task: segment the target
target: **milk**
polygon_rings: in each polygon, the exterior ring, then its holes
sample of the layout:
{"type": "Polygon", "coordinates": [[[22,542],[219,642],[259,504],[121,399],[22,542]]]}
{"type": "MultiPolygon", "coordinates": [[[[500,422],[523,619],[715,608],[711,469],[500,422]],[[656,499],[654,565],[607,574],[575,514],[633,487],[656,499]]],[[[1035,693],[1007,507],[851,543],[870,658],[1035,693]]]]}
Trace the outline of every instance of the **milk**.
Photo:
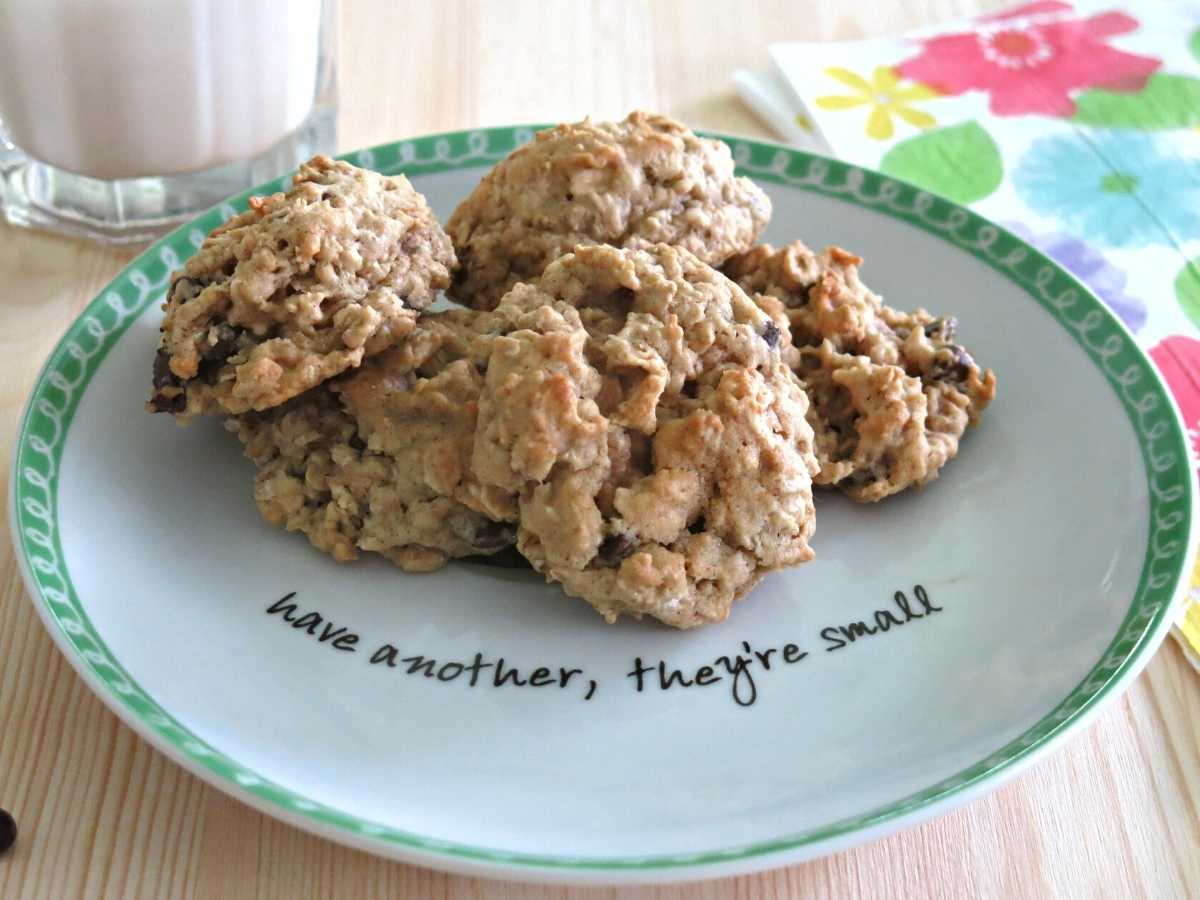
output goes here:
{"type": "Polygon", "coordinates": [[[317,80],[321,0],[0,0],[0,117],[12,141],[33,158],[68,171],[104,179],[176,174],[205,169],[257,155],[297,128],[312,108],[317,80]]]}

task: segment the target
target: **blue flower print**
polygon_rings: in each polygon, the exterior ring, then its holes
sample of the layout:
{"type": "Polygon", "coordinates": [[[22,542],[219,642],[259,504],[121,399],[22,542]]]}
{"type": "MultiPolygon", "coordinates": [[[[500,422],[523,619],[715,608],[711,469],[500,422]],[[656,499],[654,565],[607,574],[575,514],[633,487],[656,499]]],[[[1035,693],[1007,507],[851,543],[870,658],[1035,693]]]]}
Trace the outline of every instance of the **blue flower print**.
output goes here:
{"type": "Polygon", "coordinates": [[[1016,189],[1029,208],[1040,215],[1055,219],[1065,231],[1108,247],[1141,247],[1153,244],[1171,245],[1200,237],[1200,161],[1170,154],[1153,136],[1135,132],[1086,130],[1070,135],[1044,137],[1035,140],[1020,160],[1012,178],[1016,189]]]}
{"type": "Polygon", "coordinates": [[[1058,233],[1036,234],[1019,222],[1001,222],[1004,226],[1054,259],[1084,282],[1135,333],[1144,326],[1147,318],[1147,306],[1143,300],[1126,292],[1127,274],[1112,264],[1094,247],[1076,238],[1058,233]]]}

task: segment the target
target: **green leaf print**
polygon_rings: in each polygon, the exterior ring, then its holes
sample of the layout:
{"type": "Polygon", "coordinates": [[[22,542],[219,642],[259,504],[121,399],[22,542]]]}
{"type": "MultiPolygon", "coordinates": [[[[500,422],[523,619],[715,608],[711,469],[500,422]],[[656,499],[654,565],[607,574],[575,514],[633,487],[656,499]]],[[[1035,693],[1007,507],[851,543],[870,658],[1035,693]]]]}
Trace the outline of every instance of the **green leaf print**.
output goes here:
{"type": "Polygon", "coordinates": [[[1176,296],[1184,312],[1196,326],[1200,328],[1200,256],[1185,264],[1176,277],[1174,285],[1176,296]]]}
{"type": "Polygon", "coordinates": [[[1003,165],[999,151],[994,141],[984,128],[974,121],[931,131],[896,144],[883,157],[879,166],[883,172],[910,182],[961,204],[969,204],[984,198],[996,190],[1003,178],[1003,165]]]}
{"type": "Polygon", "coordinates": [[[1134,93],[1121,93],[1095,89],[1084,92],[1076,100],[1075,122],[1098,127],[1155,130],[1190,128],[1200,123],[1200,79],[1188,76],[1159,73],[1151,76],[1144,90],[1134,93]]]}

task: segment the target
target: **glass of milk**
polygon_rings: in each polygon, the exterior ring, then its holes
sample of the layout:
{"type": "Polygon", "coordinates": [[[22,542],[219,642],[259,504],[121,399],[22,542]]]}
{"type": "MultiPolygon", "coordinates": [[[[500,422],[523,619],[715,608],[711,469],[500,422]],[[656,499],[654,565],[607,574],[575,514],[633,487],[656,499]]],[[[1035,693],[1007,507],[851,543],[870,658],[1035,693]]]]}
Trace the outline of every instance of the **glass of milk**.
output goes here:
{"type": "Polygon", "coordinates": [[[116,244],[145,243],[230,195],[280,175],[317,152],[332,152],[335,144],[337,0],[0,0],[0,188],[5,216],[10,223],[59,231],[116,244]]]}

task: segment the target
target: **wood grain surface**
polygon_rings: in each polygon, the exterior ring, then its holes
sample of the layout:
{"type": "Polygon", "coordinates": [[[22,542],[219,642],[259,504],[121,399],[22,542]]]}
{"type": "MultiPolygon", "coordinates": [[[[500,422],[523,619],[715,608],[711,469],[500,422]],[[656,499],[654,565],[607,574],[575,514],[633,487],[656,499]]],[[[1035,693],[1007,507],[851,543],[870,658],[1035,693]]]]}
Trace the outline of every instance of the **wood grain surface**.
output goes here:
{"type": "MultiPolygon", "coordinates": [[[[1200,897],[1200,681],[1169,640],[1130,690],[1063,750],[1001,790],[922,827],[819,861],[742,878],[656,888],[570,889],[459,878],[373,858],[277,823],[210,788],[151,749],[92,696],[51,643],[22,588],[6,532],[0,546],[0,805],[15,815],[22,833],[15,849],[0,859],[0,897],[367,898],[564,898],[1017,897],[1200,897]]],[[[674,114],[693,125],[759,136],[768,132],[732,93],[732,69],[764,64],[769,42],[785,39],[847,39],[979,12],[998,4],[968,0],[887,0],[878,3],[657,0],[650,2],[413,2],[344,0],[340,145],[343,150],[438,130],[528,121],[620,116],[638,106],[674,114]]],[[[39,366],[70,321],[129,258],[128,254],[0,225],[0,470],[6,479],[19,410],[39,366]]]]}

